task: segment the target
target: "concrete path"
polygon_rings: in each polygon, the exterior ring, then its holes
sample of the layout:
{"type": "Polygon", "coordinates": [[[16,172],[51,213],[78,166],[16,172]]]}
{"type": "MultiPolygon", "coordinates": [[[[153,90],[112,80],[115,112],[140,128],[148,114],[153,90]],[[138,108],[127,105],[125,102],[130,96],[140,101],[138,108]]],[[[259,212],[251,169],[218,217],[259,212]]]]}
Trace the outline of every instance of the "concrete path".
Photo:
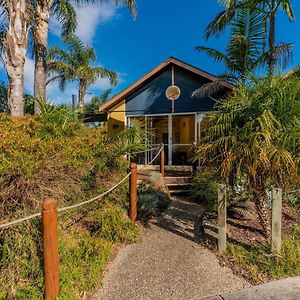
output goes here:
{"type": "Polygon", "coordinates": [[[200,233],[199,226],[203,208],[198,205],[178,198],[173,200],[172,204],[165,214],[150,226],[150,228],[144,229],[142,241],[137,244],[126,246],[120,249],[116,257],[109,265],[103,281],[103,288],[96,292],[90,299],[95,300],[144,300],[148,299],[163,300],[199,299],[213,295],[226,293],[249,286],[249,283],[233,274],[229,268],[221,267],[215,254],[198,244],[200,233]]]}
{"type": "Polygon", "coordinates": [[[249,288],[242,290],[229,294],[224,294],[212,297],[206,298],[204,300],[241,300],[239,299],[248,300],[300,300],[300,277],[296,277],[294,278],[289,278],[282,280],[272,282],[249,288]]]}

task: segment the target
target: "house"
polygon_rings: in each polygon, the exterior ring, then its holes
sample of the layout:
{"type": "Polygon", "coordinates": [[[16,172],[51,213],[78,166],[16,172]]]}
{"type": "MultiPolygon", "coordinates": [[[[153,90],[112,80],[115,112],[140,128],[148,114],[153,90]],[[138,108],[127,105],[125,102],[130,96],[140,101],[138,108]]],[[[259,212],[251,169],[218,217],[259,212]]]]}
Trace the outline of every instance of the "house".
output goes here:
{"type": "MultiPolygon", "coordinates": [[[[163,143],[165,145],[166,159],[169,165],[187,165],[191,154],[192,144],[200,139],[201,135],[201,122],[206,113],[214,109],[215,102],[213,98],[219,98],[232,89],[232,85],[226,82],[221,82],[222,89],[213,97],[210,96],[199,98],[192,96],[193,92],[198,89],[203,85],[215,81],[220,81],[217,77],[172,57],[171,57],[126,89],[114,97],[100,109],[102,113],[107,113],[108,117],[108,133],[112,135],[120,133],[126,126],[133,126],[135,119],[144,122],[147,132],[150,132],[151,148],[159,145],[163,143]]],[[[143,155],[144,164],[149,162],[154,153],[146,151],[143,155]]]]}

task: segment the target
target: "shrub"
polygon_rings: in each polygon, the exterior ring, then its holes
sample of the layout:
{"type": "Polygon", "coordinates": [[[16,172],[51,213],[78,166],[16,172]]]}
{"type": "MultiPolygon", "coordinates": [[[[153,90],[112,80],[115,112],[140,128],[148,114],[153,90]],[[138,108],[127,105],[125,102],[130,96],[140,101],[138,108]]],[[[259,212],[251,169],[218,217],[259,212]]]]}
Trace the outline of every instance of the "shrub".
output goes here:
{"type": "Polygon", "coordinates": [[[147,221],[152,217],[155,217],[160,215],[169,205],[171,200],[170,201],[169,195],[159,190],[152,187],[143,186],[139,189],[138,196],[138,217],[140,220],[147,221]]]}
{"type": "Polygon", "coordinates": [[[205,205],[207,209],[207,210],[211,211],[215,209],[217,199],[218,183],[217,179],[213,172],[212,172],[208,170],[199,170],[194,177],[192,183],[192,197],[194,201],[199,202],[205,205]]]}
{"type": "Polygon", "coordinates": [[[103,210],[98,211],[93,214],[93,221],[91,225],[91,230],[94,235],[99,236],[109,241],[116,243],[131,243],[137,241],[138,232],[137,228],[125,215],[125,211],[119,207],[114,205],[109,205],[103,210]]]}
{"type": "MultiPolygon", "coordinates": [[[[104,129],[88,129],[80,122],[70,122],[64,117],[65,111],[63,107],[58,110],[52,108],[39,118],[26,116],[23,118],[13,119],[4,114],[0,114],[0,218],[2,223],[39,211],[41,202],[44,198],[51,197],[58,199],[58,206],[62,207],[89,199],[109,189],[125,175],[128,165],[123,155],[145,146],[140,144],[140,132],[135,139],[135,129],[130,130],[131,140],[124,141],[122,136],[112,138],[107,136],[104,129]]],[[[62,299],[76,299],[101,277],[99,273],[105,264],[109,251],[114,243],[135,241],[137,236],[137,228],[124,217],[124,212],[121,207],[126,206],[127,187],[125,183],[105,198],[83,208],[60,215],[61,234],[60,243],[61,270],[69,270],[61,275],[62,299]],[[89,221],[98,226],[97,234],[88,227],[89,221]],[[99,268],[95,271],[99,263],[99,268]]],[[[36,219],[8,229],[0,230],[0,299],[43,299],[43,277],[40,220],[36,219]]]]}

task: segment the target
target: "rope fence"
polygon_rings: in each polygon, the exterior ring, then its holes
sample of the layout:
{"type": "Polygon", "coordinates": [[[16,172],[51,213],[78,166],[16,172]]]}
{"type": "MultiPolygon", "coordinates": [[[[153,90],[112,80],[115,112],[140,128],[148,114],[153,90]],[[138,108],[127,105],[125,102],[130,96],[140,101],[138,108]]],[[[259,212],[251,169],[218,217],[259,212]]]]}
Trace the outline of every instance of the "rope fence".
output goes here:
{"type": "MultiPolygon", "coordinates": [[[[38,217],[42,217],[43,261],[44,259],[44,292],[46,300],[55,300],[59,295],[59,261],[58,238],[58,214],[66,211],[80,207],[102,198],[109,194],[116,189],[129,178],[129,209],[128,213],[129,217],[132,221],[135,221],[137,217],[137,183],[138,179],[137,166],[135,163],[131,163],[130,168],[130,172],[115,185],[103,193],[91,199],[72,205],[60,208],[57,207],[57,201],[51,198],[43,200],[42,205],[42,212],[33,214],[10,222],[4,224],[0,224],[0,230],[38,217]]],[[[160,148],[157,147],[146,151],[150,152],[159,149],[159,150],[153,159],[146,165],[139,170],[141,170],[150,165],[160,156],[160,170],[161,174],[164,174],[164,147],[162,144],[160,148]]]]}
{"type": "MultiPolygon", "coordinates": [[[[131,176],[131,172],[130,172],[114,186],[105,192],[93,198],[83,202],[68,206],[66,207],[56,209],[59,213],[67,211],[73,209],[77,208],[95,201],[101,199],[116,189],[123,183],[131,176]]],[[[0,229],[2,229],[10,227],[35,218],[40,217],[41,217],[41,213],[40,212],[12,221],[4,224],[0,224],[0,229]]],[[[163,145],[161,148],[157,147],[144,151],[145,152],[150,152],[159,149],[159,150],[155,157],[146,165],[142,168],[140,170],[144,169],[147,166],[151,165],[158,157],[163,149],[163,145]]]]}

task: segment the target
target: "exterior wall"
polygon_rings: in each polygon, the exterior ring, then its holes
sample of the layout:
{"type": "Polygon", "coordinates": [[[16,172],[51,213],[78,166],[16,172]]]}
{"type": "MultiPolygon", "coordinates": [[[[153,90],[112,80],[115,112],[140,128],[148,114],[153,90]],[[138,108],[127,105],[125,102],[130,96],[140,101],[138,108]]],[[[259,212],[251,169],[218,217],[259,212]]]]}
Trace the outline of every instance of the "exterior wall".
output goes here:
{"type": "Polygon", "coordinates": [[[125,101],[114,107],[108,115],[108,117],[107,126],[108,134],[115,135],[116,135],[122,132],[125,128],[125,101]]]}
{"type": "MultiPolygon", "coordinates": [[[[140,115],[140,116],[149,114],[155,115],[172,113],[172,101],[167,100],[165,93],[167,88],[171,85],[172,81],[171,74],[171,66],[168,69],[161,73],[155,78],[126,99],[126,115],[131,116],[136,115],[140,115]]],[[[175,113],[182,113],[205,112],[213,110],[215,103],[210,97],[206,97],[200,98],[192,97],[192,93],[203,85],[209,82],[209,80],[203,77],[190,72],[177,66],[174,67],[175,76],[175,83],[181,90],[181,95],[175,102],[175,113]]]]}

